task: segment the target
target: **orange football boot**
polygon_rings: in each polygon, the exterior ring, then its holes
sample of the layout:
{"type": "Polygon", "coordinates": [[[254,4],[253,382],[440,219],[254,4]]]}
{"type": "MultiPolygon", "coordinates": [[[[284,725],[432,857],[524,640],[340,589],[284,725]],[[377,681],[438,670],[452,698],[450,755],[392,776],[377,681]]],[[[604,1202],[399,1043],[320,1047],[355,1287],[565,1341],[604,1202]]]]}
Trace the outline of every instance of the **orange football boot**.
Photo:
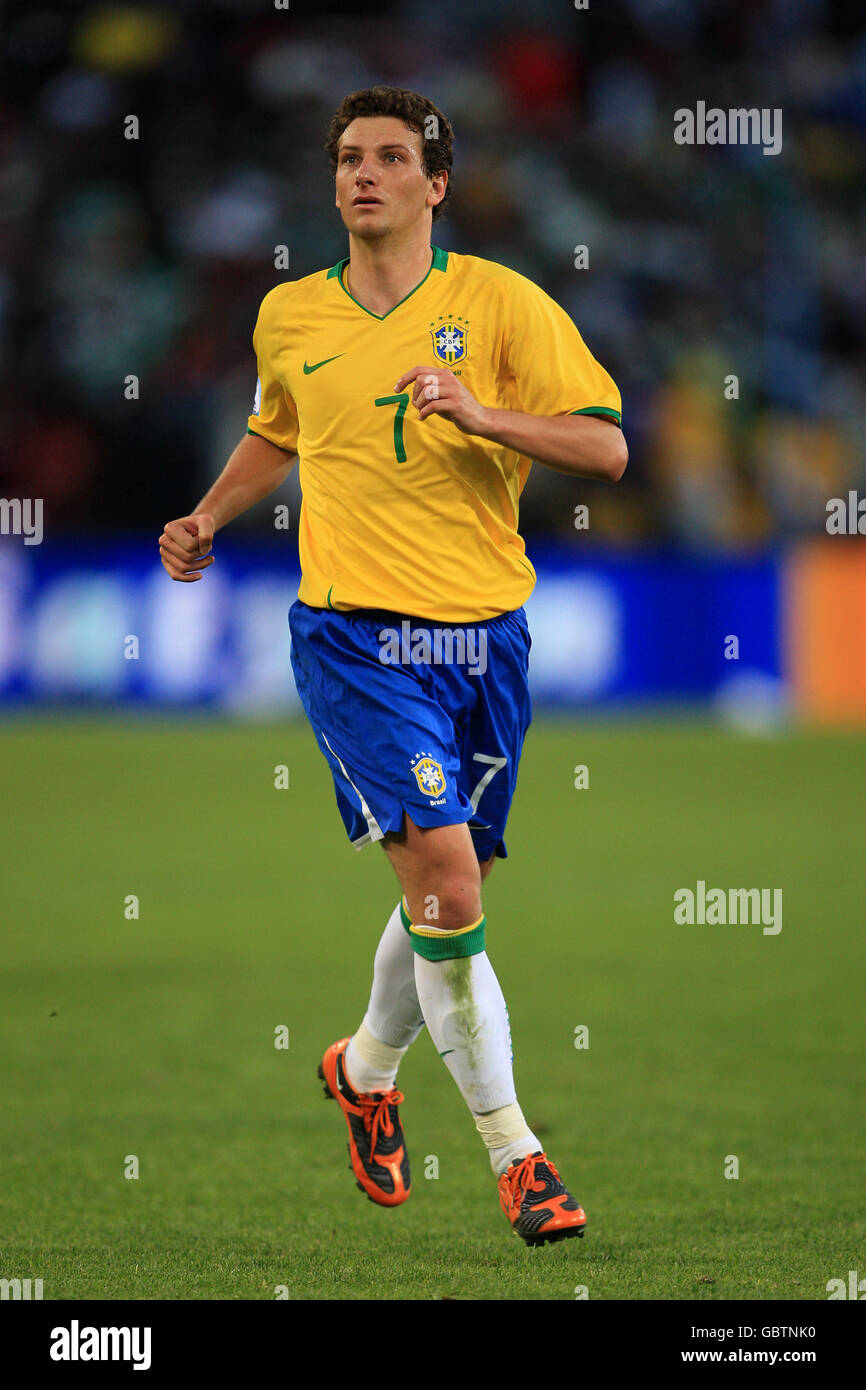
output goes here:
{"type": "Polygon", "coordinates": [[[348,1152],[358,1185],[372,1201],[387,1207],[399,1206],[409,1198],[411,1185],[409,1158],[397,1110],[405,1096],[397,1089],[369,1094],[356,1092],[350,1085],[345,1070],[345,1053],[350,1037],[333,1043],[327,1050],[318,1068],[318,1076],[323,1080],[326,1097],[336,1099],[345,1117],[349,1131],[348,1152]]]}
{"type": "Polygon", "coordinates": [[[556,1168],[543,1152],[538,1151],[511,1165],[499,1179],[500,1202],[514,1229],[528,1245],[538,1245],[584,1234],[586,1213],[564,1186],[556,1168]]]}

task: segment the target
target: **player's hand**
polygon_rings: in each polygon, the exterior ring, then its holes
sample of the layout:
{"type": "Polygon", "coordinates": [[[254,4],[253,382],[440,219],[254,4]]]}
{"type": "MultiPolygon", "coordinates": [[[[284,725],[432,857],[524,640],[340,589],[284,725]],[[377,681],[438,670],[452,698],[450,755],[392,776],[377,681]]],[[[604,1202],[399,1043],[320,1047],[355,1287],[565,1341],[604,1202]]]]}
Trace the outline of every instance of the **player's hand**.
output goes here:
{"type": "Polygon", "coordinates": [[[171,578],[180,582],[196,582],[202,578],[201,571],[214,563],[214,557],[211,553],[214,531],[214,517],[206,513],[201,513],[167,522],[159,541],[161,563],[171,578]]]}
{"type": "Polygon", "coordinates": [[[412,402],[419,410],[419,420],[424,420],[429,414],[438,414],[453,423],[464,433],[478,435],[484,433],[487,412],[452,372],[444,368],[418,365],[400,377],[395,386],[395,391],[402,391],[409,383],[414,383],[412,402]]]}

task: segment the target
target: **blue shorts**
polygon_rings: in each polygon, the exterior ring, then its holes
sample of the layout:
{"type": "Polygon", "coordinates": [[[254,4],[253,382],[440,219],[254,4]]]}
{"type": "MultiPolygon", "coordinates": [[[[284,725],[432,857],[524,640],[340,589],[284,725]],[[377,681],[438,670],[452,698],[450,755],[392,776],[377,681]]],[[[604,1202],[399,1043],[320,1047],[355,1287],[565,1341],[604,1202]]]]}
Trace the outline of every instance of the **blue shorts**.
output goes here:
{"type": "Polygon", "coordinates": [[[528,660],[531,641],[523,608],[481,623],[444,625],[381,610],[334,611],[310,607],[298,600],[290,608],[291,660],[298,692],[320,747],[332,771],[338,805],[350,840],[357,848],[402,829],[404,812],[421,828],[467,822],[478,858],[506,857],[504,830],[515,788],[519,759],[532,712],[528,684],[528,660]]]}

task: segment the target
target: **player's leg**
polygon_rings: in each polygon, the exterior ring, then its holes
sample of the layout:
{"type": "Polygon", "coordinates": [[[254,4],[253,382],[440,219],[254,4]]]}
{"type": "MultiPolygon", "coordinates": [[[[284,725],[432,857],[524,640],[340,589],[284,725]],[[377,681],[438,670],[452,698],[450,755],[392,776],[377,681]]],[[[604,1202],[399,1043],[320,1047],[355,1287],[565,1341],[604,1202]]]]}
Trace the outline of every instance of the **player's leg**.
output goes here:
{"type": "Polygon", "coordinates": [[[399,903],[390,916],[375,953],[373,983],[366,1013],[355,1033],[329,1046],[318,1069],[328,1095],[337,1100],[348,1126],[350,1163],[359,1186],[373,1202],[393,1207],[407,1200],[412,1187],[409,1157],[398,1109],[405,1098],[396,1087],[396,1073],[403,1056],[425,1025],[416,990],[411,946],[407,948],[403,904],[399,903]]]}
{"type": "Polygon", "coordinates": [[[489,1150],[494,1171],[503,1172],[509,1164],[541,1147],[517,1106],[513,1078],[510,1033],[505,1000],[484,946],[484,919],[481,901],[481,872],[470,833],[465,824],[424,829],[416,826],[407,815],[403,835],[386,837],[385,849],[401,883],[411,920],[408,936],[414,953],[415,984],[423,1016],[436,1046],[463,1095],[489,1150]]]}
{"type": "Polygon", "coordinates": [[[348,1125],[350,1164],[359,1187],[379,1205],[396,1206],[407,1200],[411,1190],[410,1162],[398,1110],[404,1098],[395,1084],[398,1065],[407,1048],[425,1025],[415,989],[412,961],[406,962],[401,907],[399,903],[388,921],[375,954],[373,988],[365,1016],[355,1034],[338,1040],[327,1049],[318,1069],[327,1096],[336,1100],[348,1125]]]}
{"type": "Polygon", "coordinates": [[[500,1201],[514,1228],[529,1245],[582,1234],[587,1220],[581,1206],[570,1194],[527,1123],[517,1100],[513,1079],[511,1037],[505,1000],[486,952],[480,894],[481,876],[472,837],[466,825],[420,830],[407,815],[404,836],[386,838],[385,848],[401,882],[413,921],[410,926],[418,996],[431,1037],[465,1099],[489,1153],[492,1168],[499,1177],[500,1201]],[[439,913],[435,926],[430,915],[434,908],[439,913]]]}

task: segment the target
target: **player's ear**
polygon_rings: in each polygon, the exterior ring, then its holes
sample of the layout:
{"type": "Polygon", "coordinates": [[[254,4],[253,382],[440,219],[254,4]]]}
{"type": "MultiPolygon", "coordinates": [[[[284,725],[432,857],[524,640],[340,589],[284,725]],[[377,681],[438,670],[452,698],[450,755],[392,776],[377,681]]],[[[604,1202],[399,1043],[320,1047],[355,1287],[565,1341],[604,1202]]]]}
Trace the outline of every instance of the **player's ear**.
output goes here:
{"type": "Polygon", "coordinates": [[[431,176],[431,182],[430,193],[437,193],[441,187],[441,195],[432,206],[437,206],[444,198],[448,180],[448,174],[446,170],[441,170],[431,176]],[[439,184],[439,188],[435,187],[439,184]]]}

